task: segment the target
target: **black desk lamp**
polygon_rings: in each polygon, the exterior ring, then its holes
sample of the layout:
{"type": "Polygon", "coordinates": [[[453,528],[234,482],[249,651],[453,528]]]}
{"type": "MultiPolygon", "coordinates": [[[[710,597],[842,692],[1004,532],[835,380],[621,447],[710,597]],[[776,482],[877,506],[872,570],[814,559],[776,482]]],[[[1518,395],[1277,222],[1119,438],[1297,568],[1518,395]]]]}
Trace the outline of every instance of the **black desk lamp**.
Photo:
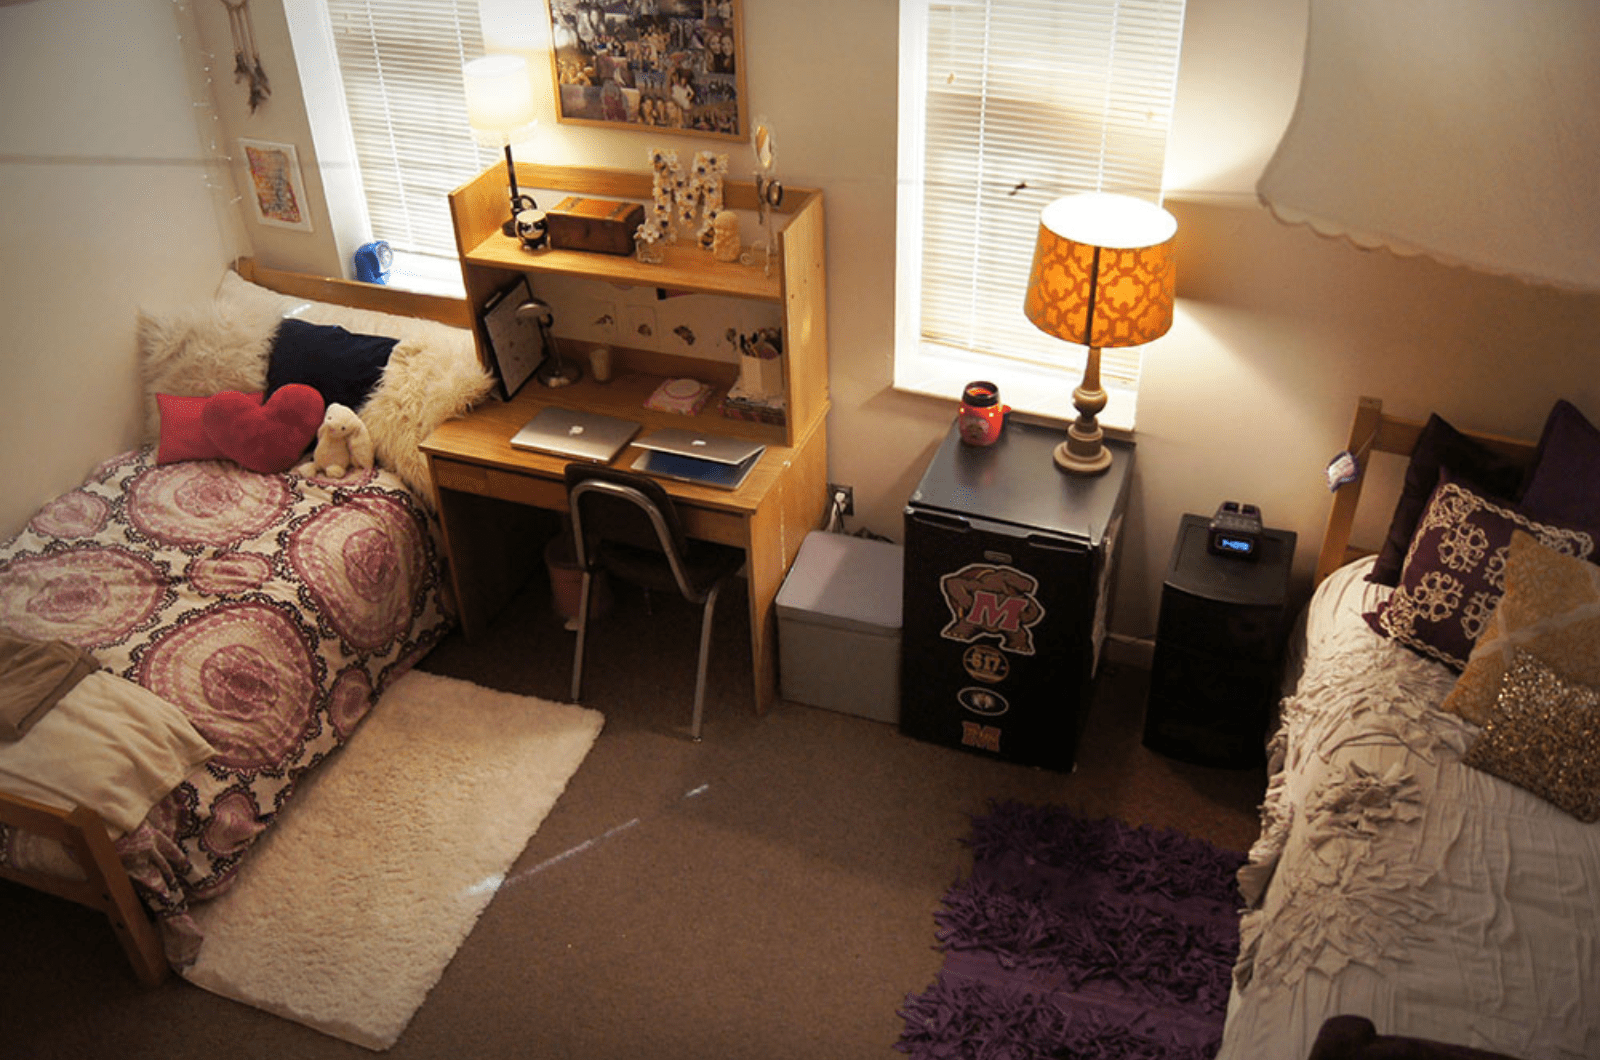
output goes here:
{"type": "Polygon", "coordinates": [[[501,225],[504,234],[518,237],[525,249],[537,249],[546,243],[544,220],[533,197],[519,192],[511,143],[529,138],[537,125],[534,95],[526,58],[519,55],[496,54],[468,61],[462,69],[469,122],[479,143],[504,148],[510,199],[510,217],[501,225]]]}

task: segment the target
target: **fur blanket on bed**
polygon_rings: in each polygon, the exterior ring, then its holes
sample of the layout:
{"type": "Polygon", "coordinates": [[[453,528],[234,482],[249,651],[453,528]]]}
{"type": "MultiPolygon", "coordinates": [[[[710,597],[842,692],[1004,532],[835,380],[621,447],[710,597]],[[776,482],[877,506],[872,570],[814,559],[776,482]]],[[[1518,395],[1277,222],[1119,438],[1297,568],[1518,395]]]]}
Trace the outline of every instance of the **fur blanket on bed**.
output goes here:
{"type": "Polygon", "coordinates": [[[170,313],[140,312],[138,323],[141,370],[145,395],[146,441],[155,441],[161,428],[154,395],[208,396],[225,390],[264,391],[275,328],[286,314],[316,324],[337,325],[355,333],[391,336],[398,338],[378,385],[357,413],[371,434],[378,466],[398,475],[426,507],[433,504],[426,459],[417,447],[438,425],[471,409],[489,395],[495,379],[479,365],[471,332],[432,321],[351,308],[280,294],[246,281],[231,271],[225,275],[211,304],[170,313]]]}

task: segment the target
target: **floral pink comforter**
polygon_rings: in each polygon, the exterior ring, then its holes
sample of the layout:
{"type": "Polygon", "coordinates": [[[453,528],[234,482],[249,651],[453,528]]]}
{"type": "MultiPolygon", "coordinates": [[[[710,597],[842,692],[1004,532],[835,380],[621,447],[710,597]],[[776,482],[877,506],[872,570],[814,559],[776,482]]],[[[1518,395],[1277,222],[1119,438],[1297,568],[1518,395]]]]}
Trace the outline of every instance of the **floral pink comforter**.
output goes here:
{"type": "Polygon", "coordinates": [[[386,686],[436,643],[448,628],[435,522],[392,474],[371,471],[342,481],[252,473],[224,460],[155,465],[153,448],[118,456],[98,469],[83,486],[45,505],[18,536],[0,548],[0,628],[27,637],[64,640],[92,651],[104,667],[177,704],[218,753],[153,809],[141,826],[118,841],[118,849],[146,904],[166,926],[170,954],[181,963],[196,942],[187,904],[219,893],[229,885],[242,857],[291,796],[299,777],[346,740],[386,686]]]}

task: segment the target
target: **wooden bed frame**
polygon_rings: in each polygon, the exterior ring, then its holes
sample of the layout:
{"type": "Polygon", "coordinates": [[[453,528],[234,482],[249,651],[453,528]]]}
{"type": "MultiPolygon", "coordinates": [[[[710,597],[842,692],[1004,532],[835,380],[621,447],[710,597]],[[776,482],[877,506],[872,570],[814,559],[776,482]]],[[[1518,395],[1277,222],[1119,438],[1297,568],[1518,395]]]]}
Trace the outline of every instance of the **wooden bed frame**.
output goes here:
{"type": "MultiPolygon", "coordinates": [[[[1372,549],[1351,546],[1350,537],[1365,478],[1366,463],[1372,453],[1387,453],[1407,457],[1413,452],[1425,423],[1383,414],[1381,398],[1361,397],[1350,430],[1348,450],[1356,455],[1364,473],[1335,492],[1313,581],[1317,584],[1346,563],[1372,553],[1372,549]]],[[[1536,443],[1481,432],[1462,430],[1464,434],[1497,453],[1526,466],[1533,459],[1536,443]]]]}
{"type": "MultiPolygon", "coordinates": [[[[86,877],[78,882],[0,864],[0,877],[70,900],[105,914],[128,958],[139,983],[153,986],[164,980],[169,970],[159,932],[145,910],[121,864],[103,820],[92,810],[82,806],[68,812],[0,791],[0,823],[55,841],[70,850],[86,877]]],[[[473,314],[464,299],[423,294],[334,278],[318,277],[264,267],[242,257],[232,266],[244,279],[285,294],[358,308],[427,319],[471,329],[473,314]]]]}

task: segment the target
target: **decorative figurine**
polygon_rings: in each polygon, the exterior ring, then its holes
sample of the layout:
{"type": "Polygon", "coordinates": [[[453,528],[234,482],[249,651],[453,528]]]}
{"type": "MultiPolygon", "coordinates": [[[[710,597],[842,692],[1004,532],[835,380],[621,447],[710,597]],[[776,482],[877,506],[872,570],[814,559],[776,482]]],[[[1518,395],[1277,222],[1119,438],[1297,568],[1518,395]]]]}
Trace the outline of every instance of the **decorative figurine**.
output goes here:
{"type": "Polygon", "coordinates": [[[722,210],[716,214],[712,222],[712,252],[715,259],[721,262],[738,262],[741,252],[741,244],[738,218],[734,211],[722,210]]]}

